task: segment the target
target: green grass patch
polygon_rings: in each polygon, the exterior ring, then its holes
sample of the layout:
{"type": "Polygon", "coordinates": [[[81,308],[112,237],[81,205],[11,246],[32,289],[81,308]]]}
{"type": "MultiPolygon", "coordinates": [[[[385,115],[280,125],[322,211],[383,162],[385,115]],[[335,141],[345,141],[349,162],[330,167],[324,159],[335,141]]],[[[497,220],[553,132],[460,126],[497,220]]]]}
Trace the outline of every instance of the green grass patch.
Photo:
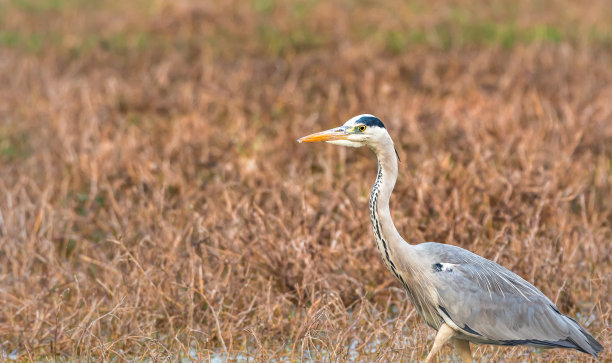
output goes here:
{"type": "MultiPolygon", "coordinates": [[[[329,23],[315,21],[322,4],[319,0],[298,0],[289,2],[270,0],[252,0],[249,4],[253,22],[248,31],[232,27],[231,22],[225,21],[213,22],[214,26],[206,32],[188,32],[172,29],[161,32],[152,25],[157,17],[163,18],[162,14],[156,12],[156,7],[139,2],[125,5],[115,1],[109,2],[78,0],[12,0],[0,5],[0,18],[17,12],[25,16],[27,23],[39,23],[39,27],[14,29],[19,25],[15,24],[0,31],[0,46],[32,53],[56,51],[71,58],[78,58],[96,51],[107,52],[119,56],[135,53],[178,51],[190,55],[192,50],[204,49],[219,54],[238,55],[246,49],[272,57],[327,47],[337,41],[337,33],[329,23]],[[52,16],[64,18],[69,22],[74,16],[96,17],[100,13],[119,14],[136,9],[151,18],[149,22],[126,23],[125,27],[117,31],[93,28],[88,24],[72,31],[70,36],[48,24],[41,29],[42,20],[52,16]]],[[[431,8],[420,2],[408,2],[405,12],[386,9],[389,22],[393,27],[381,26],[379,17],[370,18],[365,14],[348,18],[348,31],[343,37],[357,43],[369,44],[380,47],[392,54],[401,54],[416,46],[445,50],[471,46],[511,48],[520,44],[572,42],[585,42],[612,45],[611,30],[600,23],[589,28],[579,21],[565,22],[558,19],[550,24],[520,22],[521,14],[516,6],[509,4],[493,4],[486,9],[475,10],[472,5],[454,6],[444,14],[433,13],[431,8]],[[427,22],[413,19],[432,18],[427,22]],[[411,14],[411,18],[402,18],[403,14],[411,14]]],[[[359,6],[377,6],[374,2],[362,1],[359,6]]]]}
{"type": "Polygon", "coordinates": [[[255,9],[257,13],[264,14],[270,13],[274,8],[274,1],[272,0],[253,0],[254,9],[255,9]]]}
{"type": "Polygon", "coordinates": [[[261,24],[258,29],[258,43],[269,53],[275,56],[287,53],[289,51],[301,51],[318,48],[324,46],[327,42],[323,35],[315,32],[304,26],[294,28],[288,31],[283,31],[276,27],[271,25],[261,24]]]}
{"type": "Polygon", "coordinates": [[[50,12],[59,12],[71,9],[97,9],[101,7],[103,3],[101,0],[10,0],[9,5],[15,8],[33,14],[42,14],[50,12]]]}
{"type": "MultiPolygon", "coordinates": [[[[526,28],[520,28],[511,23],[503,23],[499,24],[490,22],[470,23],[461,23],[443,22],[438,24],[431,30],[420,29],[406,30],[390,30],[382,37],[385,49],[391,53],[398,54],[408,50],[411,46],[420,45],[447,50],[453,48],[471,46],[500,46],[506,48],[510,48],[518,44],[547,43],[572,42],[576,41],[576,37],[558,27],[546,25],[539,25],[526,28]]],[[[606,33],[593,31],[592,41],[606,41],[606,33]]]]}
{"type": "Polygon", "coordinates": [[[0,46],[11,48],[14,48],[33,53],[36,53],[40,51],[45,43],[46,39],[46,36],[40,33],[32,33],[16,31],[4,31],[0,30],[0,46]]]}
{"type": "Polygon", "coordinates": [[[0,157],[3,161],[8,162],[13,161],[24,160],[28,158],[30,154],[29,135],[26,133],[22,132],[12,135],[3,135],[0,131],[0,157]]]}

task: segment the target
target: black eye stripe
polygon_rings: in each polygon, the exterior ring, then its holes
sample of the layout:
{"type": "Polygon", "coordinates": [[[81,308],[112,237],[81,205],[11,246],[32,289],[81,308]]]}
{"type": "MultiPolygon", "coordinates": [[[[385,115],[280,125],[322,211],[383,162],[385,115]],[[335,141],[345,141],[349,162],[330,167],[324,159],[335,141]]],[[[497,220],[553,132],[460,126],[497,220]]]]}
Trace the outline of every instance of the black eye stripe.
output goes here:
{"type": "Polygon", "coordinates": [[[366,116],[362,117],[356,121],[356,124],[359,124],[367,126],[373,126],[378,127],[385,128],[384,124],[377,118],[372,116],[366,116]]]}

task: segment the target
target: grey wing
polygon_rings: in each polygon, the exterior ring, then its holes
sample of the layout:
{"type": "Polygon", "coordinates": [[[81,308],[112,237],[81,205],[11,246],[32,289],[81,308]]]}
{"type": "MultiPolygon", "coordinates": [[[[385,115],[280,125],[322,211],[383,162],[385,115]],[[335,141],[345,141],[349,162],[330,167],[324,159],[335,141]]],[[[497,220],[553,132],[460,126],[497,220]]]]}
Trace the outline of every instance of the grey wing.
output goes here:
{"type": "Polygon", "coordinates": [[[432,280],[438,295],[438,313],[450,325],[463,333],[462,338],[476,342],[509,345],[524,344],[545,347],[559,347],[572,348],[595,355],[603,349],[600,344],[574,320],[560,313],[555,304],[530,283],[500,265],[458,247],[431,243],[429,256],[436,256],[440,261],[432,263],[432,280]]]}

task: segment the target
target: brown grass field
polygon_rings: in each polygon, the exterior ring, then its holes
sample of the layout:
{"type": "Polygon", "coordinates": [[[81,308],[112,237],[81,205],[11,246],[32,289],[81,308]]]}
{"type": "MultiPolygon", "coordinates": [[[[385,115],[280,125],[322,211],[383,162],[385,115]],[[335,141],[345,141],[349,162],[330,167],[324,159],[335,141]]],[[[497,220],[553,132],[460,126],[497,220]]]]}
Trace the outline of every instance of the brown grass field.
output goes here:
{"type": "MultiPolygon", "coordinates": [[[[424,358],[436,332],[426,327],[380,259],[371,234],[367,199],[376,173],[375,159],[368,150],[297,144],[296,138],[340,124],[358,113],[374,113],[386,123],[401,156],[399,180],[390,205],[396,226],[405,239],[414,242],[435,241],[458,245],[497,262],[526,278],[590,331],[605,346],[599,360],[612,362],[612,8],[608,0],[576,1],[331,0],[169,1],[0,0],[0,360],[163,361],[417,361],[424,358]]],[[[475,345],[478,361],[587,361],[592,358],[576,351],[475,345]]],[[[459,360],[448,345],[439,357],[441,361],[459,360]]]]}

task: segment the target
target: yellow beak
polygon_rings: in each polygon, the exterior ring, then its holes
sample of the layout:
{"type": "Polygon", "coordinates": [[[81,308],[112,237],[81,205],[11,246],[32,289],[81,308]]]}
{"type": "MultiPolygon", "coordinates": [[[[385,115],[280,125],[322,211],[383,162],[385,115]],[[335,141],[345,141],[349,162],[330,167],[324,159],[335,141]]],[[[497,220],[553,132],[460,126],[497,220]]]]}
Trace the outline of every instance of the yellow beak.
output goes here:
{"type": "Polygon", "coordinates": [[[316,142],[325,141],[342,140],[346,140],[349,135],[346,131],[346,129],[342,127],[336,128],[320,132],[305,136],[297,140],[299,143],[306,142],[316,142]]]}

